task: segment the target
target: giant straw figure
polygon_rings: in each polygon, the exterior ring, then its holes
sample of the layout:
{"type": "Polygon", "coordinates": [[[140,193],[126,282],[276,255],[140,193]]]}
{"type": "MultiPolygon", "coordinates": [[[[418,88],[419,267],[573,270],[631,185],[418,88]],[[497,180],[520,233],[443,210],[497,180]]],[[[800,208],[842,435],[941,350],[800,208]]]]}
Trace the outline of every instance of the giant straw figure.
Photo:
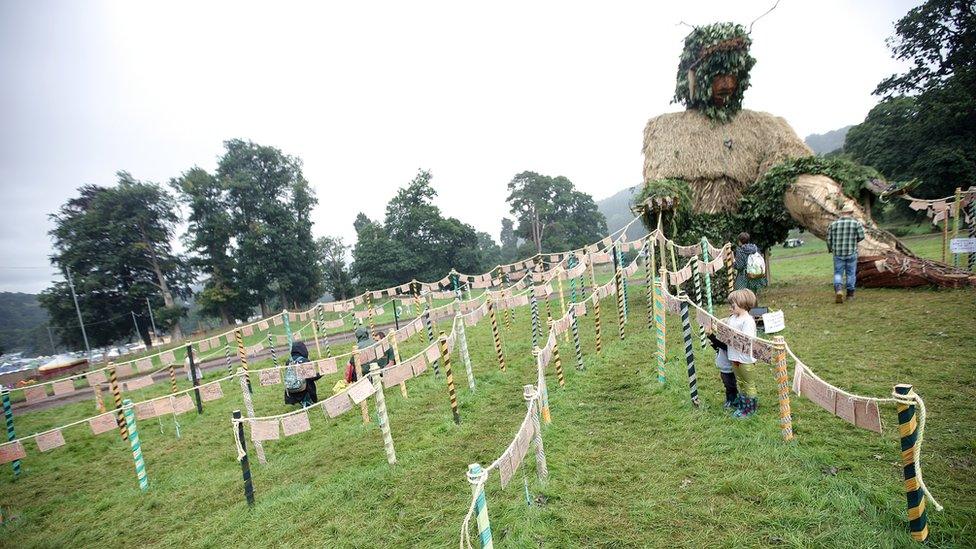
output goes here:
{"type": "MultiPolygon", "coordinates": [[[[749,73],[756,60],[749,54],[751,39],[744,27],[729,22],[695,27],[686,39],[678,70],[675,100],[688,107],[685,111],[660,115],[649,120],[645,128],[643,145],[645,193],[658,182],[686,184],[691,203],[691,215],[700,217],[704,226],[724,218],[729,234],[721,235],[726,239],[742,228],[735,226],[743,196],[764,184],[764,176],[776,166],[814,155],[782,117],[741,108],[744,91],[749,87],[749,73]]],[[[859,282],[873,286],[913,286],[927,284],[950,286],[976,284],[976,278],[943,264],[918,258],[892,235],[876,226],[854,198],[845,195],[840,184],[826,175],[801,172],[788,184],[771,193],[764,189],[762,197],[772,197],[776,209],[785,209],[796,224],[824,239],[830,223],[838,217],[845,203],[853,204],[854,216],[864,224],[867,238],[859,244],[859,282]]]]}

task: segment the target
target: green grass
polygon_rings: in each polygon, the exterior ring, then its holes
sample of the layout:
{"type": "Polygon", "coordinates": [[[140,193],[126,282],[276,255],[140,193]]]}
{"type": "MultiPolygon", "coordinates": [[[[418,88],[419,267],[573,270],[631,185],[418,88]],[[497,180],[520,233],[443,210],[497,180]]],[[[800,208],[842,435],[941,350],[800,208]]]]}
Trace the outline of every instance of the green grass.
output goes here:
{"type": "MultiPolygon", "coordinates": [[[[721,386],[710,349],[697,351],[702,409],[690,408],[679,323],[669,316],[667,384],[657,384],[639,285],[631,289],[627,340],[619,342],[612,301],[603,301],[604,354],[594,355],[592,314],[581,323],[587,370],[575,372],[571,345],[560,346],[568,384],[563,389],[549,376],[553,423],[543,428],[550,475],[547,483],[537,481],[531,451],[524,470],[535,504],[526,507],[521,474],[504,490],[494,476],[487,486],[487,501],[497,547],[765,546],[909,546],[894,408],[882,408],[885,435],[859,430],[802,399],[792,398],[796,443],[781,441],[771,369],[760,366],[760,414],[750,421],[734,421],[721,410],[721,386]]],[[[312,432],[265,443],[269,463],[262,467],[251,454],[257,505],[246,508],[231,432],[230,411],[241,407],[239,391],[228,382],[223,400],[205,404],[205,413],[179,415],[183,438],[175,440],[172,419],[142,421],[140,429],[151,487],[145,495],[138,490],[129,448],[112,433],[93,437],[85,425],[66,430],[67,446],[41,455],[30,442],[22,476],[14,481],[8,464],[0,468],[0,507],[18,519],[6,525],[0,540],[4,547],[46,547],[72,545],[405,547],[454,547],[471,494],[464,475],[469,462],[490,463],[505,449],[525,412],[521,386],[534,380],[527,308],[517,310],[515,326],[502,332],[509,371],[498,372],[487,319],[468,331],[478,390],[469,392],[462,364],[454,362],[463,424],[452,424],[445,382],[428,375],[408,382],[408,400],[392,389],[385,392],[399,463],[387,467],[378,427],[362,424],[357,409],[333,421],[312,412],[312,432]]],[[[786,339],[811,368],[840,387],[866,395],[887,396],[896,382],[911,382],[930,408],[923,459],[925,479],[947,511],[929,511],[932,547],[963,547],[976,537],[976,373],[971,356],[976,356],[976,291],[863,290],[855,303],[834,306],[827,276],[816,282],[815,255],[773,263],[778,282],[761,296],[764,304],[786,311],[786,339]]],[[[17,417],[18,432],[27,433],[92,414],[90,401],[17,417]]],[[[255,381],[255,406],[259,416],[284,412],[280,386],[261,388],[255,381]]],[[[421,349],[421,335],[402,347],[405,355],[421,349]]],[[[144,395],[166,393],[165,383],[144,390],[144,395]]],[[[326,395],[338,375],[318,384],[326,395]]]]}

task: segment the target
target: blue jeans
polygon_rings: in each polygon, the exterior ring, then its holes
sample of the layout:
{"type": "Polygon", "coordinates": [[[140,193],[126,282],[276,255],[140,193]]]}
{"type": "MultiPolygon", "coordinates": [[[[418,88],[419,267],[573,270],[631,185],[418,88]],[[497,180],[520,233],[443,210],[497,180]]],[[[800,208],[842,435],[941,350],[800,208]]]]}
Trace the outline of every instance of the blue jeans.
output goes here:
{"type": "Polygon", "coordinates": [[[844,276],[846,273],[846,287],[849,292],[855,290],[857,259],[858,257],[857,252],[848,256],[833,256],[834,272],[834,287],[835,291],[840,291],[844,286],[844,276]]]}

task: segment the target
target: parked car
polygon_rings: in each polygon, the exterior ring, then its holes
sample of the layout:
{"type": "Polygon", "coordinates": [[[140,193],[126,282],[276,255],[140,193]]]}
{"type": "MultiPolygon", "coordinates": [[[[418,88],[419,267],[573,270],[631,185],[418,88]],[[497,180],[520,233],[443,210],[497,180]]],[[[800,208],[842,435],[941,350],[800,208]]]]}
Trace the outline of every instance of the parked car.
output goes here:
{"type": "Polygon", "coordinates": [[[806,243],[802,240],[797,238],[789,238],[784,243],[784,248],[794,248],[802,246],[806,243]]]}

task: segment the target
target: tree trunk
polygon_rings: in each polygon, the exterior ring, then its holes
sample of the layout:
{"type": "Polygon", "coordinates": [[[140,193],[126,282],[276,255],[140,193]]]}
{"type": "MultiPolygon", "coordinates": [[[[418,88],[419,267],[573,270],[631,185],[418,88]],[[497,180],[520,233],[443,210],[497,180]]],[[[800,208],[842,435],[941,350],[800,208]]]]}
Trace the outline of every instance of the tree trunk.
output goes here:
{"type": "MultiPolygon", "coordinates": [[[[157,278],[159,287],[164,301],[165,308],[171,308],[175,306],[175,302],[169,289],[168,284],[162,271],[152,241],[151,243],[140,225],[140,230],[143,241],[150,253],[150,259],[152,268],[157,278]]],[[[171,336],[172,342],[183,340],[183,335],[177,319],[171,330],[171,336]]]]}
{"type": "Polygon", "coordinates": [[[768,285],[771,281],[771,268],[770,270],[771,262],[771,254],[769,248],[763,252],[766,269],[765,270],[765,277],[768,285]]]}
{"type": "Polygon", "coordinates": [[[259,303],[260,308],[262,317],[266,317],[269,316],[269,313],[267,305],[265,300],[261,299],[259,303]]]}
{"type": "Polygon", "coordinates": [[[225,325],[229,325],[233,324],[233,320],[230,315],[229,311],[226,306],[219,306],[219,314],[224,324],[225,325]]]}

